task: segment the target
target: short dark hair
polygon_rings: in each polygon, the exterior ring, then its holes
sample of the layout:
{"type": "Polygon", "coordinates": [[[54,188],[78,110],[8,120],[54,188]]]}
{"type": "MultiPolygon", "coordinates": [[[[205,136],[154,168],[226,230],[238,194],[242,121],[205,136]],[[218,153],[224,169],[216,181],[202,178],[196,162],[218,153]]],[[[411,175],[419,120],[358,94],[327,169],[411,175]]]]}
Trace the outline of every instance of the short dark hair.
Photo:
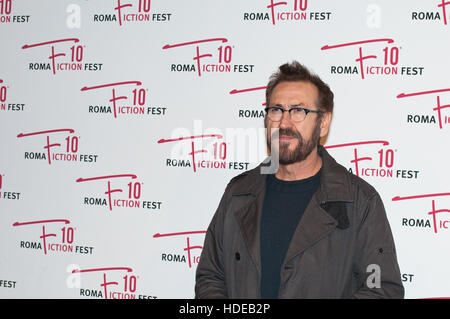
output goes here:
{"type": "Polygon", "coordinates": [[[296,61],[292,61],[291,63],[287,63],[280,66],[278,71],[271,75],[266,90],[266,105],[268,106],[272,92],[277,85],[282,82],[291,82],[304,81],[309,82],[316,86],[318,90],[318,97],[317,106],[319,111],[333,113],[334,101],[333,103],[334,94],[326,83],[321,80],[319,76],[310,72],[305,66],[296,61]]]}

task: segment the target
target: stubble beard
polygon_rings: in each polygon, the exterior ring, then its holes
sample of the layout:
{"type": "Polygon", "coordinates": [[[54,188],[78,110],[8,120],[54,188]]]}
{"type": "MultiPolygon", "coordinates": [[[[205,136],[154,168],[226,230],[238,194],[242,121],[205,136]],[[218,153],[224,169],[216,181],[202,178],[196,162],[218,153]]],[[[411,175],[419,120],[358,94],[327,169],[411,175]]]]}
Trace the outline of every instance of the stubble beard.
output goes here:
{"type": "MultiPolygon", "coordinates": [[[[305,140],[299,132],[290,128],[286,128],[284,129],[280,128],[278,132],[278,136],[284,135],[293,137],[297,140],[297,144],[293,150],[290,150],[290,146],[292,141],[287,142],[279,141],[279,152],[275,146],[274,150],[278,152],[279,164],[283,165],[287,165],[303,161],[308,157],[318,144],[320,139],[320,120],[318,120],[315,127],[312,135],[310,139],[305,140]]],[[[267,140],[267,145],[270,149],[273,135],[272,133],[270,140],[267,140]]]]}

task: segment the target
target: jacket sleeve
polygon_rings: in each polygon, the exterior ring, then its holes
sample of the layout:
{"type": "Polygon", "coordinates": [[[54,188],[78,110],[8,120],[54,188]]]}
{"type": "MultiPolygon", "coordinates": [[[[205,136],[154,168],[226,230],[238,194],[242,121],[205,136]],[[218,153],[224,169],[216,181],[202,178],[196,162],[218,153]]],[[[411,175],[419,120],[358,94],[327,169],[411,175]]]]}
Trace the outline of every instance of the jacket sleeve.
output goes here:
{"type": "Polygon", "coordinates": [[[386,214],[384,206],[378,193],[375,193],[369,200],[362,219],[357,235],[357,247],[355,267],[355,273],[358,278],[359,288],[352,297],[355,298],[394,298],[399,299],[404,298],[404,288],[402,284],[400,271],[397,260],[395,246],[392,234],[386,214]]]}
{"type": "Polygon", "coordinates": [[[195,295],[195,299],[204,299],[208,298],[223,299],[227,298],[227,292],[223,266],[223,252],[222,248],[223,228],[223,217],[226,212],[227,206],[227,191],[229,187],[227,187],[211,222],[207,230],[203,248],[197,268],[196,272],[195,295]]]}

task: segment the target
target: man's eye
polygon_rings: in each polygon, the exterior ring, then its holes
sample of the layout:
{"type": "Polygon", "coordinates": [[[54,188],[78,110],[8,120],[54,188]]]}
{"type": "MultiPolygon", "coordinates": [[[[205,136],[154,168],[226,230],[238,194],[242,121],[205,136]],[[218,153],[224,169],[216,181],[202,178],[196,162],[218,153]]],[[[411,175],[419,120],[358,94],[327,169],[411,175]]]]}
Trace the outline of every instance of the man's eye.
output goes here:
{"type": "Polygon", "coordinates": [[[291,109],[294,110],[291,112],[298,113],[303,113],[304,111],[304,109],[302,108],[295,108],[291,109]]]}

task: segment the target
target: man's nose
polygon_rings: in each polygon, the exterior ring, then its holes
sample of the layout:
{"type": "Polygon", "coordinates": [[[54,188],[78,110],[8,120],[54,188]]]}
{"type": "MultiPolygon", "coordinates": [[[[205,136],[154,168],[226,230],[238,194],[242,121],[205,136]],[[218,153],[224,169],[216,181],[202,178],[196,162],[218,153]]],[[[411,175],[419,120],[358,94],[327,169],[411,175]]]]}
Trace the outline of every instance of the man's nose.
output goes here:
{"type": "Polygon", "coordinates": [[[290,113],[288,111],[284,111],[279,126],[281,128],[286,128],[292,126],[292,122],[290,117],[290,113]]]}

